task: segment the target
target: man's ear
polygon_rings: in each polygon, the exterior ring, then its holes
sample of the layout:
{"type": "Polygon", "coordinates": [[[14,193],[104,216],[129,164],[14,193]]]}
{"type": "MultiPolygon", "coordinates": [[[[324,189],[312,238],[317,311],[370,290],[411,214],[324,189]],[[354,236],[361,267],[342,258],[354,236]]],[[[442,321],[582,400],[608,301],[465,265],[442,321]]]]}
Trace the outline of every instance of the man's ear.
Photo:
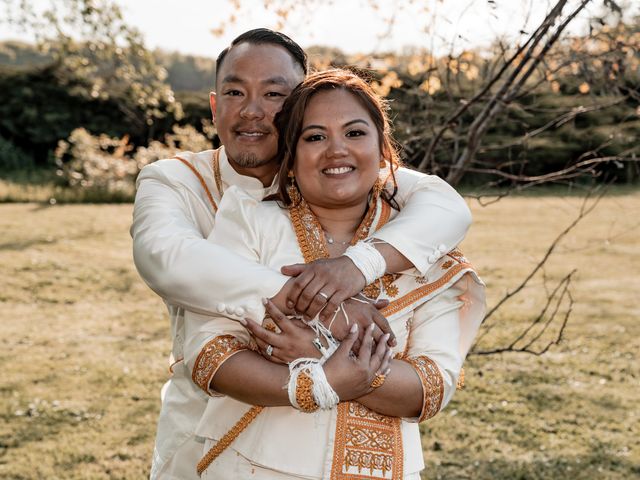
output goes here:
{"type": "Polygon", "coordinates": [[[215,124],[216,116],[216,93],[212,91],[209,96],[210,105],[212,116],[213,123],[215,124]]]}

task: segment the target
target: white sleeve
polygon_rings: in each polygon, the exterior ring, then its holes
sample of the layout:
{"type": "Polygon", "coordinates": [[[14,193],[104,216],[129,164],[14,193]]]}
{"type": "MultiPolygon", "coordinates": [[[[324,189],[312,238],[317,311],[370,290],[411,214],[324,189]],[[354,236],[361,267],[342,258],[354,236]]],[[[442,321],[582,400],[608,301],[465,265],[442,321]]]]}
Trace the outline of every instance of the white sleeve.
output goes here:
{"type": "Polygon", "coordinates": [[[445,181],[434,175],[427,175],[401,167],[396,173],[398,192],[395,198],[401,208],[397,216],[375,233],[374,237],[388,243],[405,256],[424,275],[431,265],[448,252],[457,246],[464,238],[471,223],[471,213],[463,198],[445,181]]]}
{"type": "Polygon", "coordinates": [[[149,287],[169,303],[181,306],[192,311],[211,314],[216,312],[219,306],[237,298],[255,298],[260,305],[260,298],[274,296],[289,278],[276,271],[247,259],[205,239],[191,216],[188,193],[173,183],[157,169],[148,170],[154,174],[145,173],[146,167],[141,174],[135,201],[131,231],[133,239],[133,259],[140,274],[149,287]]]}
{"type": "Polygon", "coordinates": [[[409,345],[405,359],[415,368],[423,387],[423,407],[420,417],[412,420],[422,421],[432,417],[446,406],[455,393],[458,376],[462,367],[463,359],[459,349],[460,335],[460,309],[464,303],[458,298],[462,293],[462,289],[454,285],[432,299],[424,303],[415,310],[408,341],[409,345]]]}

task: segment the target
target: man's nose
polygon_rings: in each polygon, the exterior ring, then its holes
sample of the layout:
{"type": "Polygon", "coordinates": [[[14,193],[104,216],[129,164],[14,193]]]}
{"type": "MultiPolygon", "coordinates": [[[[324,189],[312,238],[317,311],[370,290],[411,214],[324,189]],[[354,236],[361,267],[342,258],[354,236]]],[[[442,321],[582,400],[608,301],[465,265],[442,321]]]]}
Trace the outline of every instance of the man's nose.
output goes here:
{"type": "Polygon", "coordinates": [[[265,116],[265,111],[261,103],[260,99],[252,98],[248,97],[240,112],[241,117],[248,120],[260,119],[265,116]]]}

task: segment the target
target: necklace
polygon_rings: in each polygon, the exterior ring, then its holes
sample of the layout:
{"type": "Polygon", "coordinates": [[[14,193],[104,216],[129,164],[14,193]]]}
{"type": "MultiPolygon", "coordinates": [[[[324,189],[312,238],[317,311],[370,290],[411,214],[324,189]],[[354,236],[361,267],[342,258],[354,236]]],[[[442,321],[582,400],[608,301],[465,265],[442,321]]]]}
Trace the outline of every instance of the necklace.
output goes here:
{"type": "Polygon", "coordinates": [[[323,229],[324,234],[327,242],[328,244],[333,245],[334,243],[342,245],[347,245],[351,242],[349,241],[338,241],[336,242],[334,238],[325,230],[323,229]]]}

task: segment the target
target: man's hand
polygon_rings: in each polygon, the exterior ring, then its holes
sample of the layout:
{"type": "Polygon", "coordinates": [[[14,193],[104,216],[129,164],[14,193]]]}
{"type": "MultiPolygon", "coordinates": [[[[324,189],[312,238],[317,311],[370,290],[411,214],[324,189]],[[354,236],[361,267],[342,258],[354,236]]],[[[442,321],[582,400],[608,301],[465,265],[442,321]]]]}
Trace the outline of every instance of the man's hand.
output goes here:
{"type": "Polygon", "coordinates": [[[354,347],[354,351],[358,351],[364,335],[368,328],[373,324],[372,337],[377,344],[385,334],[389,334],[389,339],[387,343],[391,346],[395,346],[397,343],[395,336],[386,318],[379,312],[378,307],[386,305],[386,301],[379,302],[381,305],[351,299],[347,299],[343,304],[344,313],[341,309],[335,315],[335,319],[331,316],[323,324],[328,328],[331,323],[330,329],[333,335],[336,339],[341,341],[348,336],[351,327],[354,323],[358,325],[359,336],[354,347]],[[345,312],[348,318],[348,324],[344,314],[345,312]]]}
{"type": "Polygon", "coordinates": [[[343,256],[333,259],[320,259],[308,264],[297,264],[281,267],[282,274],[296,277],[287,293],[287,308],[294,310],[308,319],[312,319],[321,312],[320,320],[324,322],[331,318],[342,302],[360,292],[365,286],[365,279],[361,272],[348,257],[343,256]]]}

